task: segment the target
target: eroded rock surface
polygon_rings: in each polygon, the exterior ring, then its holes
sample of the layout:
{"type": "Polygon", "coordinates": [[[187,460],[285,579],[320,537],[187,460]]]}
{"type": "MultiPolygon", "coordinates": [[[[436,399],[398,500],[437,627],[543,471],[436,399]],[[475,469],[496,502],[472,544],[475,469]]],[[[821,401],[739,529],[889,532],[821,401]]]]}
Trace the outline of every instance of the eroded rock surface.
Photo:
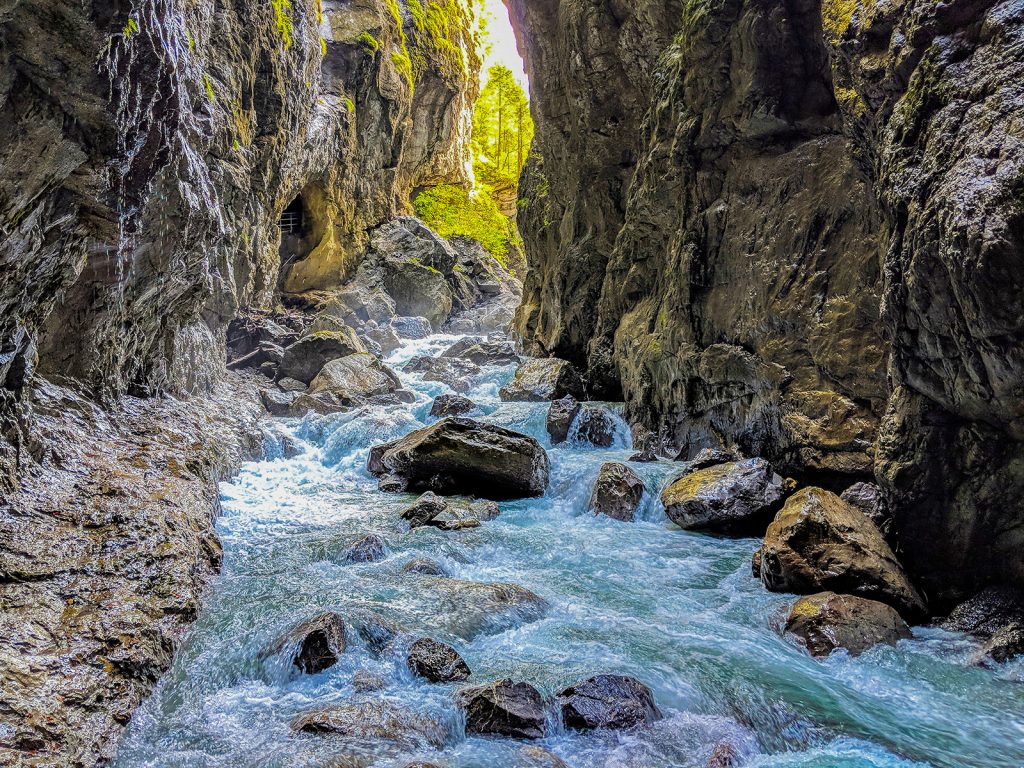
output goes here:
{"type": "Polygon", "coordinates": [[[494,735],[526,739],[542,739],[546,732],[544,703],[538,690],[527,683],[514,683],[508,678],[487,685],[465,689],[458,692],[456,701],[465,712],[467,734],[494,735]]]}
{"type": "Polygon", "coordinates": [[[569,728],[577,730],[587,730],[604,729],[621,730],[652,722],[660,717],[652,691],[644,684],[632,677],[616,675],[598,675],[568,688],[558,694],[557,699],[564,724],[569,728]]]}
{"type": "Polygon", "coordinates": [[[700,469],[682,477],[670,484],[661,495],[667,516],[677,525],[685,529],[730,533],[761,534],[784,496],[784,482],[764,459],[750,459],[700,469]]]}
{"type": "Polygon", "coordinates": [[[604,515],[620,521],[630,522],[634,520],[641,503],[645,489],[644,483],[639,476],[624,464],[613,462],[606,462],[601,467],[590,498],[588,509],[598,515],[604,515]]]}
{"type": "Polygon", "coordinates": [[[813,656],[827,656],[833,651],[840,648],[847,650],[852,655],[858,655],[878,644],[892,644],[911,637],[910,629],[896,611],[890,605],[854,596],[825,592],[802,598],[793,605],[783,631],[796,636],[813,656]]]}
{"type": "Polygon", "coordinates": [[[579,374],[571,363],[553,358],[534,358],[526,361],[519,366],[512,381],[500,390],[501,400],[537,402],[556,400],[570,395],[579,400],[585,399],[585,387],[579,374]]]}
{"type": "Polygon", "coordinates": [[[543,495],[548,485],[549,465],[546,453],[535,439],[509,430],[463,418],[449,418],[390,443],[371,449],[368,470],[376,476],[397,475],[405,479],[411,488],[432,491],[444,495],[462,494],[497,500],[543,495]]]}
{"type": "Polygon", "coordinates": [[[422,638],[413,643],[406,658],[410,669],[415,675],[436,683],[449,683],[467,680],[471,674],[471,670],[459,653],[449,645],[429,638],[422,638]]]}
{"type": "Polygon", "coordinates": [[[791,496],[767,530],[761,551],[760,578],[769,590],[809,594],[827,590],[884,602],[897,609],[904,618],[917,621],[927,615],[923,599],[907,577],[892,551],[874,524],[861,512],[830,492],[809,487],[791,496]]]}

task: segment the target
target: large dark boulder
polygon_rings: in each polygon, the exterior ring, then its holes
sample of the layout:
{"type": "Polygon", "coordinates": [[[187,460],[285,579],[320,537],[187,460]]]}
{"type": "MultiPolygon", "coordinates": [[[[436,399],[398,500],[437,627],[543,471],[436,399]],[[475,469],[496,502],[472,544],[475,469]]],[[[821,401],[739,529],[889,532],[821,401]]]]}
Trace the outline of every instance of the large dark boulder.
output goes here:
{"type": "Polygon", "coordinates": [[[616,421],[612,413],[605,408],[588,405],[584,405],[576,421],[576,442],[589,444],[601,448],[609,448],[615,443],[616,421]]]}
{"type": "Polygon", "coordinates": [[[546,731],[544,701],[536,688],[526,683],[514,683],[508,678],[487,685],[464,689],[458,692],[455,700],[466,715],[466,734],[494,735],[526,739],[539,739],[545,736],[546,731]]]}
{"type": "Polygon", "coordinates": [[[750,459],[701,469],[677,479],[662,492],[662,499],[666,513],[673,522],[684,529],[756,535],[762,534],[784,494],[784,482],[764,459],[750,459]]]}
{"type": "Polygon", "coordinates": [[[854,596],[824,592],[802,598],[794,604],[786,621],[784,632],[798,638],[811,655],[818,657],[828,656],[832,651],[841,648],[855,656],[878,644],[892,644],[911,637],[911,631],[899,614],[890,606],[883,603],[854,596]]]}
{"type": "Polygon", "coordinates": [[[302,672],[308,674],[316,674],[327,669],[336,664],[340,656],[346,649],[345,623],[341,616],[334,613],[324,613],[301,623],[294,627],[272,645],[265,655],[273,655],[286,650],[291,651],[291,663],[302,672]]]}
{"type": "Polygon", "coordinates": [[[457,342],[440,356],[446,358],[458,358],[467,360],[477,365],[503,365],[518,364],[521,359],[512,343],[504,341],[489,341],[468,337],[457,342]]]}
{"type": "Polygon", "coordinates": [[[421,638],[413,643],[407,655],[407,663],[413,674],[435,683],[448,683],[465,681],[471,676],[471,670],[459,653],[449,645],[429,638],[421,638]]]}
{"type": "Polygon", "coordinates": [[[431,408],[430,415],[434,417],[443,418],[451,416],[460,416],[468,414],[478,410],[478,406],[470,399],[461,395],[453,394],[446,394],[436,397],[431,408]]]}
{"type": "Polygon", "coordinates": [[[518,401],[539,402],[557,400],[569,394],[579,400],[586,399],[585,386],[579,373],[571,363],[554,358],[536,358],[525,361],[517,370],[513,380],[505,387],[500,390],[501,399],[505,401],[518,401]]]}
{"type": "Polygon", "coordinates": [[[494,500],[539,496],[546,492],[549,476],[549,462],[543,447],[531,437],[498,427],[464,418],[448,418],[393,442],[372,448],[368,464],[369,471],[376,476],[398,475],[406,479],[412,490],[430,490],[443,495],[471,495],[494,500]]]}
{"type": "Polygon", "coordinates": [[[471,388],[482,371],[480,367],[473,363],[459,358],[439,358],[423,356],[412,358],[403,368],[403,372],[420,374],[424,381],[438,382],[446,385],[456,392],[463,393],[471,388]]]}
{"type": "Polygon", "coordinates": [[[400,388],[401,383],[397,375],[377,358],[367,353],[350,355],[327,363],[312,381],[309,388],[309,394],[314,395],[328,393],[341,403],[348,406],[361,404],[370,400],[395,393],[400,388]]]}
{"type": "Polygon", "coordinates": [[[370,563],[382,560],[387,556],[387,548],[384,542],[379,536],[369,535],[351,545],[344,553],[342,558],[345,562],[356,563],[370,563]]]}
{"type": "Polygon", "coordinates": [[[297,341],[285,349],[284,356],[278,371],[278,378],[290,378],[309,384],[320,372],[326,364],[334,360],[358,353],[366,353],[366,348],[350,328],[345,332],[320,332],[311,334],[297,341]]]}
{"type": "Polygon", "coordinates": [[[551,402],[546,419],[546,429],[551,439],[552,446],[563,443],[567,440],[572,424],[583,407],[573,395],[567,395],[551,402]]]}
{"type": "Polygon", "coordinates": [[[606,462],[601,467],[587,508],[596,515],[604,515],[614,519],[628,522],[633,521],[641,503],[645,488],[642,479],[626,465],[614,462],[606,462]]]}
{"type": "Polygon", "coordinates": [[[876,526],[861,512],[830,492],[815,488],[807,488],[790,497],[766,532],[762,550],[760,573],[762,582],[769,590],[802,594],[831,591],[858,596],[890,604],[907,620],[922,620],[927,613],[923,599],[909,580],[876,526]]]}
{"type": "Polygon", "coordinates": [[[988,638],[1006,626],[1016,623],[1024,624],[1024,592],[1017,588],[1004,585],[997,585],[986,588],[973,597],[958,605],[941,624],[942,629],[974,635],[983,638],[988,638]]]}
{"type": "Polygon", "coordinates": [[[849,487],[841,494],[840,498],[863,513],[877,525],[883,532],[887,529],[890,517],[881,489],[873,483],[859,482],[849,487]]]}
{"type": "Polygon", "coordinates": [[[990,666],[1007,662],[1024,655],[1024,624],[1018,623],[1012,623],[1001,628],[990,637],[974,657],[974,663],[981,666],[990,666]]]}
{"type": "Polygon", "coordinates": [[[612,729],[621,730],[652,722],[660,717],[652,691],[644,684],[632,677],[615,675],[599,675],[567,688],[558,695],[557,700],[565,727],[577,730],[612,729]]]}

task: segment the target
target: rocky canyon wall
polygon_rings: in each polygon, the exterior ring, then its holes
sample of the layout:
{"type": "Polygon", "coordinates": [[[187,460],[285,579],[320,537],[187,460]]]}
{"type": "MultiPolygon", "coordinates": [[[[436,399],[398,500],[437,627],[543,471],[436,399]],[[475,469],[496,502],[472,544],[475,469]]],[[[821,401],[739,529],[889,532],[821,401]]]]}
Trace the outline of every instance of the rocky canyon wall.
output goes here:
{"type": "Polygon", "coordinates": [[[508,0],[530,72],[538,139],[524,178],[520,220],[530,265],[517,325],[530,347],[585,365],[596,396],[624,396],[631,418],[649,429],[663,447],[691,455],[702,447],[724,445],[769,458],[785,471],[836,488],[874,473],[892,498],[902,554],[937,608],[987,582],[1024,579],[1021,415],[1024,410],[1024,247],[1023,10],[1020,3],[826,0],[647,0],[627,4],[608,0],[508,0]]]}
{"type": "Polygon", "coordinates": [[[470,108],[479,86],[475,10],[463,0],[427,4],[414,0],[308,0],[213,3],[178,0],[63,3],[46,0],[10,0],[0,5],[0,54],[3,58],[0,109],[0,218],[4,237],[0,247],[0,416],[0,478],[9,485],[25,452],[27,389],[35,372],[85,381],[98,395],[206,392],[223,367],[223,329],[239,307],[266,304],[279,284],[279,217],[300,195],[304,226],[301,252],[289,254],[283,279],[285,290],[311,290],[336,284],[354,269],[367,241],[366,231],[406,210],[411,192],[420,185],[467,182],[470,108]]]}

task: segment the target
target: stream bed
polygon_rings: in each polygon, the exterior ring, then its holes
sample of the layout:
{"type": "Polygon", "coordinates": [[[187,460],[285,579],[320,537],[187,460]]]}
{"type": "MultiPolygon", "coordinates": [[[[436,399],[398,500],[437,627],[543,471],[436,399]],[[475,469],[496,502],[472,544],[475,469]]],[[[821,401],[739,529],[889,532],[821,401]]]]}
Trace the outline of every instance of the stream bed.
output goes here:
{"type": "Polygon", "coordinates": [[[435,421],[428,416],[434,396],[451,390],[400,371],[411,356],[440,353],[460,337],[436,336],[407,344],[387,361],[418,396],[414,404],[274,422],[268,459],[250,464],[222,489],[224,568],[168,674],[128,727],[115,768],[400,768],[417,761],[455,768],[554,766],[553,754],[573,768],[705,767],[716,744],[731,743],[741,766],[824,768],[897,767],[1018,768],[1024,764],[1024,665],[1016,662],[995,672],[968,665],[977,643],[937,629],[915,628],[913,639],[851,658],[843,651],[819,662],[779,635],[778,626],[793,597],[769,593],[751,576],[750,559],[759,542],[683,532],[666,520],[657,492],[680,471],[672,462],[632,465],[649,489],[639,521],[631,524],[592,516],[585,509],[600,463],[632,455],[624,423],[611,450],[571,444],[551,448],[544,425],[547,403],[500,403],[498,390],[515,368],[492,368],[468,395],[484,409],[480,419],[532,435],[550,450],[551,484],[543,498],[501,503],[502,515],[479,528],[450,532],[429,528],[410,531],[398,515],[416,496],[383,494],[365,468],[369,448],[435,421]],[[551,714],[548,737],[539,742],[466,736],[452,693],[467,684],[434,685],[411,676],[400,648],[376,654],[349,627],[349,648],[334,667],[309,676],[262,652],[293,625],[327,609],[348,617],[373,612],[404,627],[413,637],[428,636],[454,645],[472,668],[471,686],[506,677],[531,683],[548,696],[597,673],[633,674],[652,688],[663,718],[653,725],[622,733],[565,731],[551,714]],[[383,702],[438,724],[438,738],[391,742],[291,733],[290,721],[316,707],[346,702],[383,702]],[[547,601],[542,615],[488,611],[439,596],[438,579],[402,571],[415,558],[434,558],[457,580],[522,585],[547,601]],[[346,564],[341,553],[369,533],[382,537],[389,550],[383,562],[346,564]],[[299,455],[283,459],[284,438],[299,446],[299,455]],[[357,682],[376,677],[378,691],[357,682]]]}

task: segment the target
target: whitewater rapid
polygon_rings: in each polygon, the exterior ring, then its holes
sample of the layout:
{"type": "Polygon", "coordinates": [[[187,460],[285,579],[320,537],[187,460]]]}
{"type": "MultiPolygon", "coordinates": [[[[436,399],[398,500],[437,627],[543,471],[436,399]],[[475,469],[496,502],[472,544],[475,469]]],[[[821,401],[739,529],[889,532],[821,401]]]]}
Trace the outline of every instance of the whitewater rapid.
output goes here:
{"type": "MultiPolygon", "coordinates": [[[[553,726],[540,745],[574,768],[634,768],[703,767],[716,743],[732,743],[743,766],[838,768],[917,766],[1019,768],[1024,761],[1024,664],[1012,664],[995,673],[968,665],[977,643],[940,630],[916,628],[913,639],[852,658],[842,652],[817,662],[777,632],[781,617],[793,598],[765,591],[751,575],[750,559],[759,542],[683,532],[666,520],[657,492],[679,472],[671,462],[631,465],[648,485],[643,509],[633,525],[588,515],[587,501],[601,462],[630,457],[629,431],[621,423],[614,447],[604,450],[573,444],[551,448],[544,424],[547,404],[501,404],[497,393],[515,369],[492,367],[468,395],[483,408],[481,419],[532,435],[550,449],[551,485],[544,498],[501,503],[502,516],[475,529],[447,533],[433,529],[408,530],[397,514],[416,497],[382,494],[365,468],[369,448],[435,421],[428,415],[434,396],[451,390],[400,372],[417,399],[414,404],[274,422],[268,429],[268,455],[223,485],[223,513],[217,526],[224,545],[224,566],[200,617],[184,640],[172,670],[134,718],[121,745],[115,768],[318,768],[365,765],[400,768],[416,760],[456,768],[540,765],[521,741],[466,736],[451,694],[458,686],[429,684],[410,675],[400,653],[375,655],[353,634],[339,664],[317,675],[302,675],[261,652],[294,623],[328,609],[348,616],[372,610],[411,631],[451,643],[469,663],[476,684],[507,677],[531,683],[549,695],[596,673],[631,674],[651,686],[664,718],[652,726],[628,733],[575,733],[553,726]],[[445,739],[435,746],[353,743],[336,737],[292,734],[288,723],[302,711],[334,703],[383,700],[441,722],[445,739]],[[408,560],[434,558],[459,580],[518,583],[546,599],[549,608],[540,619],[523,623],[512,614],[467,632],[464,615],[438,601],[430,580],[401,571],[408,560]],[[382,537],[390,553],[381,563],[347,564],[340,556],[351,543],[371,533],[382,537]],[[382,691],[356,690],[355,673],[380,678],[382,691]]],[[[387,361],[396,369],[415,355],[438,354],[461,337],[439,336],[407,344],[387,361]]]]}

